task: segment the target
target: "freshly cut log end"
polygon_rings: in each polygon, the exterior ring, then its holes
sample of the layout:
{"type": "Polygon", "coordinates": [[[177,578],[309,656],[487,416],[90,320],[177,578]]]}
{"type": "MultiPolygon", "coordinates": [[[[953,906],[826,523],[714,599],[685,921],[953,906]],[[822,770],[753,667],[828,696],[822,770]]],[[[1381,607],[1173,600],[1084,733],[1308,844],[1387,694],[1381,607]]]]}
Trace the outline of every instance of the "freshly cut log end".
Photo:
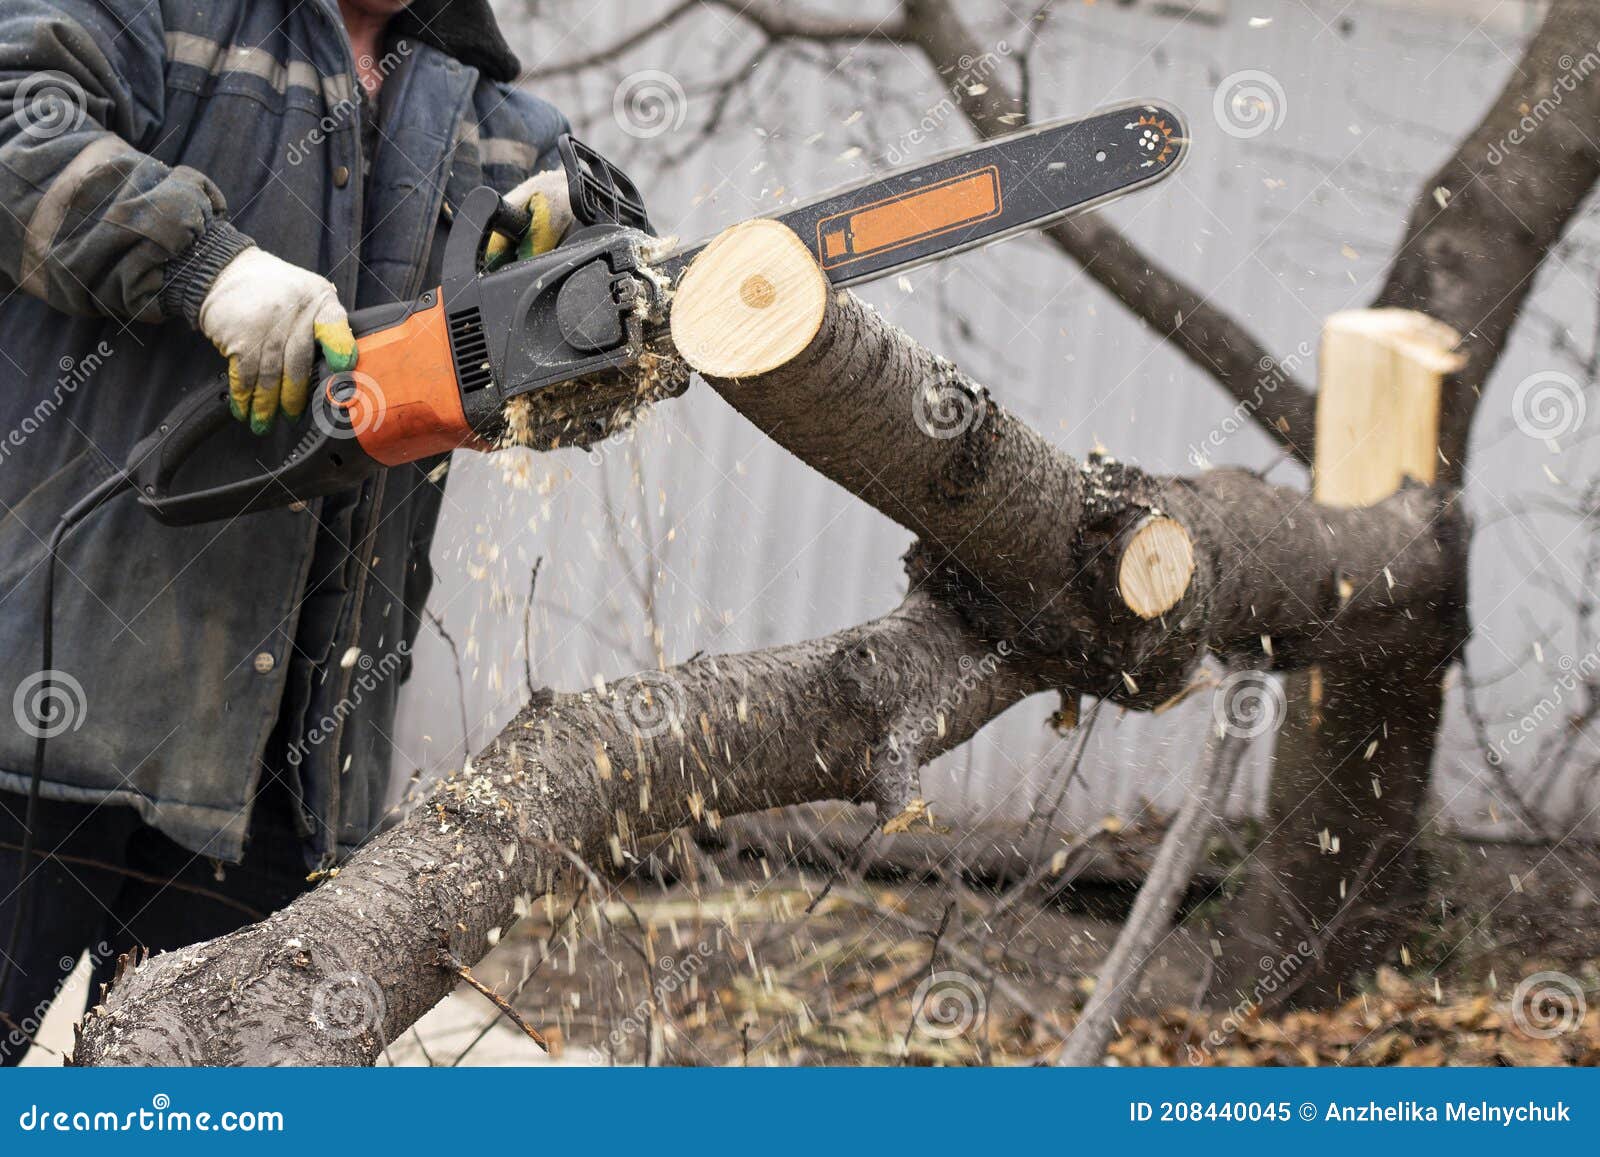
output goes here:
{"type": "Polygon", "coordinates": [[[1343,311],[1330,316],[1325,324],[1319,358],[1320,370],[1313,493],[1319,503],[1349,507],[1368,506],[1395,492],[1407,476],[1429,485],[1435,480],[1442,392],[1445,377],[1462,369],[1466,360],[1459,352],[1460,336],[1453,328],[1420,312],[1394,308],[1343,311]]]}
{"type": "Polygon", "coordinates": [[[830,288],[814,257],[794,233],[774,220],[752,220],[735,225],[716,237],[685,271],[672,301],[671,333],[679,353],[691,367],[709,378],[748,378],[780,368],[804,351],[817,335],[825,314],[830,288]]]}
{"type": "Polygon", "coordinates": [[[1141,521],[1126,538],[1118,566],[1117,581],[1119,594],[1130,609],[1141,618],[1152,619],[1164,614],[1178,604],[1188,590],[1194,571],[1194,551],[1189,534],[1178,521],[1164,516],[1151,516],[1141,521]]]}

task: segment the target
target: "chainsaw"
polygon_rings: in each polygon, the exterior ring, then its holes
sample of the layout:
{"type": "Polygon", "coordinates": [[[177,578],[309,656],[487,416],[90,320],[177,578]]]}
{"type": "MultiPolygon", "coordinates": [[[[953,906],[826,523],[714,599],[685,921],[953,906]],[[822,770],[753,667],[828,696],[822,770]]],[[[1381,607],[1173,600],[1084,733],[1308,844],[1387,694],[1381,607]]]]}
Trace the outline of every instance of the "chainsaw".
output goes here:
{"type": "MultiPolygon", "coordinates": [[[[489,450],[507,444],[508,411],[517,400],[561,396],[569,425],[588,416],[590,437],[605,433],[599,414],[618,410],[619,395],[599,386],[634,368],[666,336],[667,294],[705,244],[662,253],[637,188],[620,169],[567,135],[558,142],[575,223],[560,245],[544,254],[488,270],[483,259],[491,233],[520,237],[530,226],[529,215],[485,186],[472,191],[457,209],[444,251],[441,284],[412,300],[355,311],[349,317],[359,350],[356,370],[334,373],[320,363],[313,378],[305,432],[279,463],[235,480],[187,491],[176,486],[184,463],[230,420],[224,381],[192,390],[131,452],[126,471],[141,503],[164,524],[188,525],[301,504],[350,488],[378,471],[462,448],[489,450]]],[[[1162,179],[1177,169],[1189,144],[1181,115],[1168,105],[1138,101],[1079,118],[1040,124],[851,186],[789,209],[774,218],[804,241],[835,288],[856,285],[1050,224],[1162,179]]]]}

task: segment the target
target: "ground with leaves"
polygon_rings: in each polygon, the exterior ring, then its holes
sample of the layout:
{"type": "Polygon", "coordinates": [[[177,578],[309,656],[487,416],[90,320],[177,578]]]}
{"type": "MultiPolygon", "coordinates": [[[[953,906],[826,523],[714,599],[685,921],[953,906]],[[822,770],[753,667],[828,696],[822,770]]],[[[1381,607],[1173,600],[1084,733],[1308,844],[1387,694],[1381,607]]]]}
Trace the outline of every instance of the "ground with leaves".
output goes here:
{"type": "MultiPolygon", "coordinates": [[[[968,873],[946,877],[853,878],[792,868],[780,872],[746,845],[738,856],[714,855],[698,860],[698,882],[608,884],[609,896],[551,897],[478,971],[575,1060],[641,1064],[1032,1064],[1048,1060],[1076,1020],[1131,899],[1133,884],[1097,873],[1046,901],[1040,894],[1019,902],[968,873]]],[[[1439,842],[1432,852],[1439,873],[1432,912],[1407,940],[1399,957],[1332,1010],[1264,1015],[1247,1000],[1233,1010],[1201,1010],[1196,999],[1208,976],[1209,915],[1218,907],[1217,884],[1205,881],[1191,892],[1183,920],[1161,944],[1108,1056],[1111,1063],[1130,1065],[1586,1065],[1600,1062],[1600,928],[1592,917],[1600,860],[1579,851],[1557,867],[1541,849],[1439,842]]],[[[1133,865],[1157,831],[1105,833],[1100,847],[1133,865]]],[[[479,1012],[487,1026],[496,1016],[486,1003],[479,1012]]]]}
{"type": "MultiPolygon", "coordinates": [[[[1170,1007],[1154,1015],[1133,1018],[1107,1052],[1118,1063],[1130,1065],[1183,1065],[1260,1066],[1264,1065],[1553,1066],[1600,1064],[1600,1014],[1548,1008],[1519,1022],[1513,988],[1451,995],[1386,967],[1375,976],[1370,987],[1330,1012],[1294,1012],[1276,1017],[1237,1016],[1170,1007]]],[[[1597,986],[1593,972],[1580,980],[1591,993],[1597,986]]]]}

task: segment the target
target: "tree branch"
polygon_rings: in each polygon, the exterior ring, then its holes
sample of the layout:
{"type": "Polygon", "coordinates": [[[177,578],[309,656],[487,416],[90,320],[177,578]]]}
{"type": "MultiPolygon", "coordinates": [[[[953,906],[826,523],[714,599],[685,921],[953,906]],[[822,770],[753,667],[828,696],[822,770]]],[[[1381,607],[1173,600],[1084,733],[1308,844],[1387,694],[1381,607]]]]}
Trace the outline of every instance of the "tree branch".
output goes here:
{"type": "Polygon", "coordinates": [[[1202,859],[1213,822],[1222,810],[1247,741],[1237,734],[1225,732],[1208,720],[1206,742],[1189,794],[1163,840],[1149,874],[1109,956],[1103,964],[1090,999],[1056,1061],[1058,1065],[1081,1066],[1098,1064],[1115,1032],[1126,1002],[1137,988],[1148,964],[1167,934],[1180,901],[1202,859]]]}
{"type": "Polygon", "coordinates": [[[1557,0],[1480,122],[1417,194],[1403,241],[1374,304],[1418,309],[1463,333],[1461,352],[1468,357],[1467,367],[1447,381],[1441,416],[1441,450],[1458,478],[1481,393],[1535,284],[1537,272],[1600,178],[1600,86],[1593,73],[1600,68],[1600,6],[1585,0],[1557,0]]]}
{"type": "Polygon", "coordinates": [[[1376,656],[1412,642],[1419,616],[1438,622],[1454,645],[1461,637],[1462,579],[1452,568],[1465,544],[1466,525],[1450,494],[1411,487],[1373,508],[1345,509],[1315,505],[1300,491],[1275,487],[1246,472],[1218,470],[1189,479],[1161,479],[1100,455],[1081,466],[995,403],[982,386],[896,329],[849,293],[805,290],[803,277],[821,277],[804,246],[773,222],[748,222],[727,231],[707,248],[677,288],[672,329],[680,352],[730,404],[791,453],[919,536],[926,570],[954,564],[984,597],[970,612],[989,621],[985,630],[1068,664],[1062,685],[1104,693],[1134,706],[1154,707],[1179,691],[1206,647],[1243,666],[1297,666],[1327,656],[1376,656]],[[1185,594],[1165,614],[1145,620],[1132,613],[1118,580],[1128,531],[1156,514],[1178,522],[1194,545],[1193,576],[1185,594]],[[762,372],[741,374],[740,358],[767,356],[760,337],[769,331],[794,338],[781,359],[762,372]],[[759,277],[775,298],[758,309],[740,302],[740,290],[759,277]],[[724,320],[728,342],[700,329],[698,316],[724,320]],[[732,278],[699,276],[737,265],[732,278]]]}
{"type": "MultiPolygon", "coordinates": [[[[1049,239],[1135,315],[1232,395],[1252,419],[1301,461],[1309,463],[1314,446],[1315,394],[1294,378],[1242,325],[1149,257],[1099,214],[1083,214],[1063,221],[1046,232],[1049,239]]],[[[951,0],[905,0],[907,39],[921,50],[938,75],[952,81],[951,92],[966,119],[982,137],[1014,131],[1024,117],[1021,100],[999,76],[986,74],[982,86],[960,83],[960,74],[972,71],[972,63],[992,55],[964,24],[951,0]]]]}
{"type": "Polygon", "coordinates": [[[798,39],[820,43],[903,42],[906,37],[903,19],[892,19],[879,22],[838,18],[759,0],[679,0],[655,19],[599,50],[528,73],[527,80],[543,80],[576,74],[614,61],[673,26],[686,15],[710,7],[719,7],[757,27],[772,41],[798,39]]]}
{"type": "Polygon", "coordinates": [[[85,1020],[75,1061],[81,1064],[365,1064],[452,989],[456,974],[436,966],[442,950],[472,962],[568,868],[553,844],[616,860],[637,855],[639,838],[700,819],[826,799],[875,799],[890,815],[905,802],[886,795],[876,767],[907,720],[940,719],[942,726],[916,728],[927,753],[956,745],[1021,697],[1048,685],[1049,672],[1002,658],[955,612],[919,593],[886,618],[815,641],[743,655],[699,659],[665,672],[646,672],[599,692],[560,695],[519,715],[472,767],[442,784],[427,804],[357,854],[334,878],[261,923],[205,944],[162,955],[129,970],[85,1020]],[[352,992],[364,1003],[353,1015],[329,1016],[326,1006],[352,992]],[[989,673],[975,687],[961,680],[976,662],[989,673]]]}
{"type": "Polygon", "coordinates": [[[752,23],[773,39],[801,39],[822,43],[901,43],[908,37],[904,15],[880,20],[836,17],[810,12],[791,3],[779,3],[772,0],[707,0],[752,23]]]}

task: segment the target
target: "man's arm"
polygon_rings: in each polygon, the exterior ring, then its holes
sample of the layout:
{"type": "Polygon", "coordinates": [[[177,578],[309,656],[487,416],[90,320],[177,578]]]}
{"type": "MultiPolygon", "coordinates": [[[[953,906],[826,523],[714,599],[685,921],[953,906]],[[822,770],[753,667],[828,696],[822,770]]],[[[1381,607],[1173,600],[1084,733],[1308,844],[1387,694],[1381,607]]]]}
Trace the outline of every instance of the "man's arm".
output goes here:
{"type": "Polygon", "coordinates": [[[19,287],[67,313],[155,321],[181,316],[195,325],[201,302],[220,269],[252,243],[225,221],[224,197],[206,175],[185,166],[169,167],[134,147],[156,130],[163,112],[165,42],[159,5],[152,0],[52,0],[9,0],[0,7],[0,284],[19,287]]]}

